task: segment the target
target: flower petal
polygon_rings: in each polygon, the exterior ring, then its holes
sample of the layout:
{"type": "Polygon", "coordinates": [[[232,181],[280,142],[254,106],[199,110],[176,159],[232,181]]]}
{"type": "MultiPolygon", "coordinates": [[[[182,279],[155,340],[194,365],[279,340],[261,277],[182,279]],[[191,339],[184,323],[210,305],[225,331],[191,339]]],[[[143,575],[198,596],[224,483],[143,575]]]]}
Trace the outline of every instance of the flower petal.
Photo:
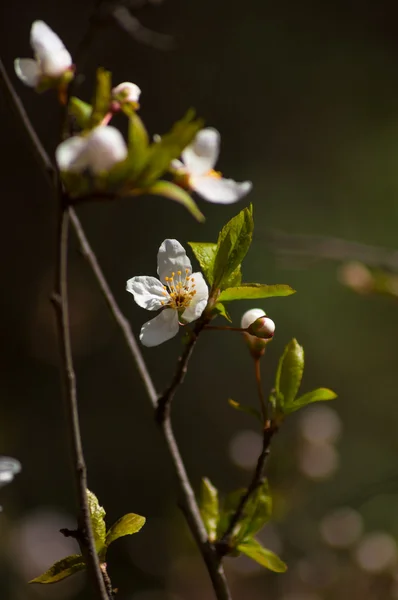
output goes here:
{"type": "Polygon", "coordinates": [[[218,158],[220,146],[220,134],[215,128],[205,128],[198,132],[194,140],[182,153],[182,159],[189,172],[195,175],[203,175],[214,168],[218,158]]]}
{"type": "Polygon", "coordinates": [[[38,63],[33,59],[25,59],[27,58],[19,59],[19,58],[14,61],[14,65],[15,71],[20,80],[25,84],[31,87],[36,87],[39,81],[40,75],[40,69],[38,63]]]}
{"type": "Polygon", "coordinates": [[[127,291],[133,294],[135,302],[141,307],[150,310],[157,310],[162,307],[164,302],[168,299],[168,294],[159,280],[154,277],[146,276],[137,276],[128,280],[126,286],[127,291]]]}
{"type": "Polygon", "coordinates": [[[157,271],[160,279],[163,283],[166,277],[170,277],[172,272],[182,271],[185,276],[186,268],[191,274],[192,270],[191,263],[182,245],[176,239],[166,239],[161,245],[159,249],[157,258],[158,266],[157,271]]]}
{"type": "Polygon", "coordinates": [[[112,94],[114,97],[120,94],[123,94],[123,101],[138,103],[141,93],[141,89],[136,84],[129,82],[123,82],[118,85],[112,89],[112,94]]]}
{"type": "Polygon", "coordinates": [[[57,148],[55,153],[56,161],[60,170],[63,171],[80,172],[88,167],[87,138],[79,136],[73,136],[60,144],[57,148]]]}
{"type": "Polygon", "coordinates": [[[38,58],[41,60],[49,53],[56,53],[66,48],[57,34],[43,21],[38,20],[33,22],[30,34],[30,42],[33,49],[38,58]]]}
{"type": "Polygon", "coordinates": [[[147,322],[142,326],[140,334],[140,339],[143,345],[150,347],[156,346],[174,337],[178,332],[179,327],[177,311],[166,308],[158,315],[153,319],[147,322]]]}
{"type": "Polygon", "coordinates": [[[191,177],[191,186],[194,191],[207,201],[215,203],[226,204],[234,203],[249,193],[252,188],[252,183],[249,181],[238,183],[231,179],[227,179],[211,176],[191,177]]]}
{"type": "Polygon", "coordinates": [[[40,60],[40,66],[42,74],[49,77],[56,78],[62,76],[64,72],[68,70],[72,65],[72,60],[71,56],[67,50],[64,48],[56,52],[48,52],[43,54],[40,60]]]}
{"type": "Polygon", "coordinates": [[[208,287],[203,276],[201,272],[197,272],[192,274],[191,281],[194,281],[196,293],[191,302],[189,306],[184,312],[182,316],[183,320],[188,323],[200,317],[207,305],[208,299],[208,287]]]}
{"type": "Polygon", "coordinates": [[[13,458],[9,457],[1,456],[0,459],[0,487],[8,483],[13,480],[15,474],[19,473],[21,469],[21,465],[19,461],[13,458]]]}
{"type": "Polygon", "coordinates": [[[87,138],[87,148],[89,164],[91,169],[94,174],[98,174],[105,171],[109,171],[115,164],[124,160],[127,156],[128,152],[125,141],[119,130],[111,126],[99,126],[93,130],[87,138]]]}
{"type": "Polygon", "coordinates": [[[266,314],[263,309],[257,308],[253,308],[255,309],[250,309],[243,314],[241,321],[241,328],[246,329],[259,318],[265,316],[266,316],[266,314]]]}

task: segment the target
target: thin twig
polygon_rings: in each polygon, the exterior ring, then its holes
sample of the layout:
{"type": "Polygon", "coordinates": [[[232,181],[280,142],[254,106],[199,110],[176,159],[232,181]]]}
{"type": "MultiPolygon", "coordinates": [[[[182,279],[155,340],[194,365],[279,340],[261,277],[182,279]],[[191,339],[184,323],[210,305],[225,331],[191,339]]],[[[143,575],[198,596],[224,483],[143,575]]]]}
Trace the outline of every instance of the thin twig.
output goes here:
{"type": "Polygon", "coordinates": [[[75,476],[77,503],[79,507],[78,518],[78,539],[88,572],[98,596],[102,600],[108,600],[109,596],[106,591],[93,536],[87,493],[87,474],[83,451],[80,428],[78,411],[76,381],[73,363],[71,344],[68,302],[67,276],[69,215],[68,210],[63,203],[62,194],[60,194],[60,212],[58,233],[57,256],[53,300],[56,315],[61,361],[61,371],[67,419],[67,430],[70,438],[75,476]]]}
{"type": "Polygon", "coordinates": [[[267,408],[266,401],[264,396],[262,383],[261,378],[261,369],[260,358],[256,357],[254,360],[255,370],[255,375],[257,387],[257,390],[259,398],[262,413],[263,421],[263,425],[266,429],[267,419],[267,408]]]}
{"type": "Polygon", "coordinates": [[[220,556],[227,554],[230,549],[230,543],[234,533],[235,528],[244,515],[245,508],[249,500],[264,481],[264,469],[266,460],[269,453],[270,442],[273,436],[277,431],[277,427],[271,424],[263,432],[263,437],[262,450],[257,462],[257,464],[251,481],[246,491],[242,496],[236,510],[231,519],[225,532],[222,536],[220,540],[216,545],[217,550],[220,556]]]}

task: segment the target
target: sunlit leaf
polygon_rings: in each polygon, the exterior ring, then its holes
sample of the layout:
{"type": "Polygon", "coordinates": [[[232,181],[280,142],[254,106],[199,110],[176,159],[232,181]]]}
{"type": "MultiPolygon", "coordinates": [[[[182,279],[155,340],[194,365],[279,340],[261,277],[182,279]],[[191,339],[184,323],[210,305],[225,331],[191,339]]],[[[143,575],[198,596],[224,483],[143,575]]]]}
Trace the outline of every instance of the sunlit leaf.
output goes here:
{"type": "Polygon", "coordinates": [[[111,72],[99,67],[96,74],[96,88],[93,103],[93,108],[89,124],[91,128],[98,126],[103,120],[105,116],[109,111],[112,97],[112,87],[111,72]]]}
{"type": "Polygon", "coordinates": [[[215,243],[188,242],[188,243],[192,249],[196,259],[198,261],[202,271],[209,284],[212,285],[213,281],[213,269],[215,256],[216,254],[217,244],[215,243]]]}
{"type": "Polygon", "coordinates": [[[62,580],[85,568],[85,564],[82,555],[71,555],[55,563],[48,571],[32,580],[28,583],[52,584],[62,580]]]}
{"type": "Polygon", "coordinates": [[[222,291],[219,297],[220,301],[225,302],[237,300],[242,300],[259,299],[282,296],[288,296],[296,292],[290,286],[282,284],[269,285],[263,284],[248,284],[244,283],[237,287],[230,287],[222,291]]]}
{"type": "Polygon", "coordinates": [[[134,534],[140,531],[146,521],[146,518],[142,516],[133,513],[129,513],[120,518],[107,532],[105,545],[107,547],[115,541],[121,537],[134,534]]]}
{"type": "Polygon", "coordinates": [[[338,396],[331,390],[326,388],[319,388],[305,394],[294,400],[294,402],[284,407],[284,414],[290,414],[303,407],[315,402],[333,400],[338,396]]]}
{"type": "Polygon", "coordinates": [[[232,322],[232,320],[224,304],[217,302],[212,309],[213,313],[226,319],[227,321],[232,322]]]}
{"type": "Polygon", "coordinates": [[[262,423],[262,419],[261,414],[259,410],[253,407],[245,405],[243,405],[237,402],[232,399],[229,399],[228,401],[231,407],[241,412],[243,412],[250,415],[255,417],[257,419],[262,423]]]}
{"type": "Polygon", "coordinates": [[[90,518],[93,531],[94,539],[97,552],[99,552],[104,547],[106,538],[106,527],[104,518],[106,514],[104,508],[100,505],[98,500],[94,493],[87,489],[87,495],[90,514],[90,518]]]}
{"type": "Polygon", "coordinates": [[[147,194],[159,195],[175,201],[181,204],[191,213],[194,218],[202,223],[205,219],[192,198],[186,191],[171,182],[160,180],[144,190],[147,194]]]}
{"type": "Polygon", "coordinates": [[[219,517],[219,512],[218,491],[207,478],[203,478],[202,481],[200,501],[200,510],[204,524],[208,534],[209,539],[211,542],[215,541],[217,534],[217,528],[219,517]]]}
{"type": "Polygon", "coordinates": [[[91,104],[87,103],[76,97],[72,96],[70,99],[68,108],[69,114],[74,117],[78,125],[81,129],[85,129],[89,125],[90,119],[92,112],[92,108],[91,104]]]}
{"type": "Polygon", "coordinates": [[[258,487],[248,500],[244,510],[244,515],[241,521],[241,528],[239,532],[239,539],[250,537],[256,533],[270,520],[272,513],[272,500],[269,491],[268,481],[264,481],[263,484],[258,487]]]}
{"type": "Polygon", "coordinates": [[[304,367],[304,352],[303,347],[299,345],[296,339],[292,339],[286,347],[282,356],[279,361],[276,375],[275,386],[277,400],[281,405],[283,412],[285,406],[289,406],[294,402],[301,383],[304,367]]]}
{"type": "Polygon", "coordinates": [[[226,288],[225,283],[234,271],[239,267],[249,248],[252,240],[253,226],[252,208],[251,205],[244,209],[226,224],[221,231],[218,239],[213,272],[213,287],[222,289],[226,288]]]}
{"type": "Polygon", "coordinates": [[[287,570],[287,565],[273,552],[265,548],[255,539],[248,539],[238,545],[237,549],[244,554],[266,568],[275,572],[282,573],[287,570]]]}

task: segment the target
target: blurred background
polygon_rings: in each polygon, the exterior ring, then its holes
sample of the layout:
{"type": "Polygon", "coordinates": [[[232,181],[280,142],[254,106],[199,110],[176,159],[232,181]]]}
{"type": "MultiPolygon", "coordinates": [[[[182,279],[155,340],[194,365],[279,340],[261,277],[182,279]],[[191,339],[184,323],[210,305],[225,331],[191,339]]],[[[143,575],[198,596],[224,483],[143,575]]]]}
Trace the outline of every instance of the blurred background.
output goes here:
{"type": "MultiPolygon", "coordinates": [[[[278,357],[293,336],[305,347],[306,363],[302,392],[324,385],[338,392],[338,400],[292,415],[273,442],[268,472],[275,503],[273,522],[259,535],[263,543],[280,554],[290,567],[285,575],[270,574],[244,558],[226,560],[234,600],[398,599],[398,457],[397,281],[395,276],[398,217],[398,8],[395,1],[235,0],[165,0],[135,13],[148,28],[174,36],[175,48],[165,52],[138,43],[118,27],[106,28],[92,40],[79,95],[89,102],[97,65],[112,69],[115,84],[130,79],[142,88],[141,114],[151,133],[163,133],[191,106],[223,135],[219,167],[227,177],[255,182],[249,199],[228,208],[198,201],[208,220],[200,226],[180,206],[159,198],[125,199],[117,203],[86,206],[78,211],[113,291],[136,334],[148,316],[125,291],[125,281],[136,274],[155,274],[157,249],[165,237],[186,241],[215,241],[220,227],[250,200],[254,203],[255,240],[243,268],[245,281],[291,284],[297,295],[257,302],[278,325],[263,362],[264,390],[271,388],[278,357]]],[[[55,586],[29,586],[25,583],[77,548],[59,533],[61,527],[74,527],[74,495],[60,386],[54,320],[50,302],[54,266],[55,202],[18,122],[0,94],[2,207],[0,226],[1,279],[0,320],[0,453],[18,458],[24,469],[12,484],[0,490],[0,598],[7,600],[81,600],[89,595],[79,574],[55,586]]],[[[128,511],[148,517],[142,532],[114,543],[108,554],[109,571],[120,600],[212,600],[207,574],[176,504],[174,478],[142,386],[121,335],[74,240],[70,252],[70,306],[82,429],[90,486],[106,509],[108,526],[128,511]]],[[[199,342],[173,410],[176,434],[196,491],[205,475],[224,493],[247,484],[259,453],[260,437],[254,421],[230,408],[227,399],[257,405],[252,361],[240,335],[208,331],[199,342]]],[[[94,3],[80,0],[15,0],[2,3],[0,25],[0,52],[9,73],[46,148],[52,153],[58,142],[60,113],[52,93],[37,95],[18,81],[12,69],[15,56],[31,56],[29,33],[32,20],[43,19],[61,36],[72,56],[87,27],[94,3]]],[[[181,346],[176,338],[161,347],[143,350],[159,391],[170,381],[181,346]]],[[[230,307],[236,325],[250,304],[240,303],[230,307]]]]}

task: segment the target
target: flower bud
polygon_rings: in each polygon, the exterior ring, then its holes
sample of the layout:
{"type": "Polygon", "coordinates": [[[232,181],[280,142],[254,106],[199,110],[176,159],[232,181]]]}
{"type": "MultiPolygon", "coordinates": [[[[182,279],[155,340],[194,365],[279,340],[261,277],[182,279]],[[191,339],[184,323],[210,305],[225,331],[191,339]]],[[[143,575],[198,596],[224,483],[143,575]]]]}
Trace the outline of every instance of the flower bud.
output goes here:
{"type": "Polygon", "coordinates": [[[129,102],[138,105],[139,99],[141,94],[141,90],[136,84],[129,82],[123,82],[115,87],[112,91],[112,95],[115,100],[121,103],[129,102]]]}
{"type": "Polygon", "coordinates": [[[265,312],[261,309],[250,309],[243,314],[241,321],[241,328],[247,330],[244,334],[245,340],[253,357],[256,359],[260,358],[264,354],[267,343],[272,339],[275,329],[275,323],[267,317],[265,312]]]}

